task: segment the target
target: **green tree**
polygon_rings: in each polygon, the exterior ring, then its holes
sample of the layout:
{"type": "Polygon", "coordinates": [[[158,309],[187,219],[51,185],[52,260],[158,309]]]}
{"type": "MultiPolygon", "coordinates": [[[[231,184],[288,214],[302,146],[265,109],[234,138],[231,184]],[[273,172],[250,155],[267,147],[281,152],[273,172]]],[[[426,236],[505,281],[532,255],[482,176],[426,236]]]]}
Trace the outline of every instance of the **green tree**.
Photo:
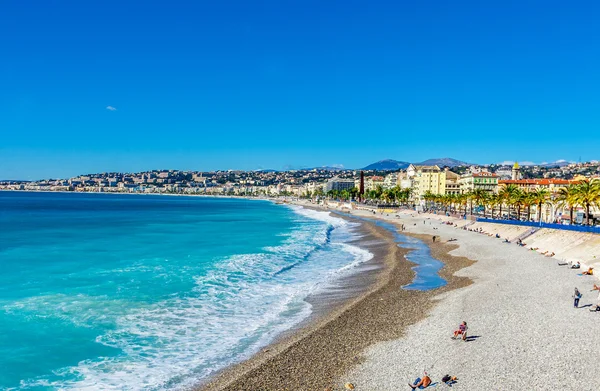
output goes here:
{"type": "MultiPolygon", "coordinates": [[[[470,193],[471,203],[474,201],[476,206],[484,206],[484,218],[485,216],[485,202],[487,195],[487,191],[486,191],[482,189],[475,189],[470,193]]],[[[471,206],[471,215],[472,213],[472,204],[471,206]]]]}
{"type": "Polygon", "coordinates": [[[582,181],[576,185],[576,198],[577,202],[585,208],[586,214],[586,225],[590,225],[590,210],[591,206],[598,206],[600,203],[600,180],[596,179],[587,180],[587,179],[582,181]]]}
{"type": "Polygon", "coordinates": [[[550,197],[550,193],[547,189],[543,188],[538,188],[529,193],[531,199],[531,203],[537,206],[538,222],[541,222],[541,217],[542,209],[543,205],[547,203],[550,197]]]}
{"type": "Polygon", "coordinates": [[[500,201],[500,217],[502,217],[502,204],[506,204],[508,208],[508,213],[509,219],[511,214],[511,207],[512,201],[517,193],[521,190],[514,184],[508,184],[500,189],[499,193],[500,201]]]}
{"type": "Polygon", "coordinates": [[[559,188],[557,195],[555,199],[556,204],[560,207],[569,209],[570,219],[571,224],[575,223],[574,222],[573,217],[574,212],[574,208],[578,205],[577,193],[577,189],[576,185],[571,185],[559,188]]]}

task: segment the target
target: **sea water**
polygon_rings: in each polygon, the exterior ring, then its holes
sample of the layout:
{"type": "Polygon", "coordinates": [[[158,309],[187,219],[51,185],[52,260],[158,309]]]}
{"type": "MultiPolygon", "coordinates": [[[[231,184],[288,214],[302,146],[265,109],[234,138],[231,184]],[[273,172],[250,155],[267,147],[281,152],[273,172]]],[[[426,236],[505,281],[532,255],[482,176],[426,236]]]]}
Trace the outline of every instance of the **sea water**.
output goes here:
{"type": "Polygon", "coordinates": [[[358,237],[354,224],[321,212],[278,205],[265,201],[148,195],[126,195],[0,192],[0,390],[171,390],[186,389],[228,365],[247,358],[274,339],[279,334],[307,317],[312,310],[305,298],[372,257],[370,253],[349,243],[358,237]]]}
{"type": "MultiPolygon", "coordinates": [[[[370,222],[387,230],[392,233],[398,246],[409,250],[405,256],[406,259],[415,264],[412,268],[415,274],[413,280],[402,288],[408,290],[416,290],[425,291],[439,288],[447,285],[447,281],[438,274],[444,265],[443,263],[432,256],[429,246],[424,242],[417,238],[399,233],[397,228],[394,224],[377,219],[372,219],[353,216],[356,219],[370,222]]],[[[334,214],[351,216],[345,213],[335,212],[334,214]]]]}

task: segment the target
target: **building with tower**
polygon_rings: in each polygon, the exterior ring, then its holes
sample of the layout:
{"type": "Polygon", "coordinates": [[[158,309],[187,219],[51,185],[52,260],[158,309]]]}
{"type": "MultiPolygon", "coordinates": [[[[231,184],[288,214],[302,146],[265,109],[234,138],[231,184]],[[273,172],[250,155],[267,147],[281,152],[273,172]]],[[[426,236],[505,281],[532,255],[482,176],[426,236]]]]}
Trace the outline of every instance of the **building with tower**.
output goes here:
{"type": "Polygon", "coordinates": [[[518,180],[522,179],[522,176],[519,164],[517,163],[519,162],[515,162],[512,169],[512,180],[518,180]]]}

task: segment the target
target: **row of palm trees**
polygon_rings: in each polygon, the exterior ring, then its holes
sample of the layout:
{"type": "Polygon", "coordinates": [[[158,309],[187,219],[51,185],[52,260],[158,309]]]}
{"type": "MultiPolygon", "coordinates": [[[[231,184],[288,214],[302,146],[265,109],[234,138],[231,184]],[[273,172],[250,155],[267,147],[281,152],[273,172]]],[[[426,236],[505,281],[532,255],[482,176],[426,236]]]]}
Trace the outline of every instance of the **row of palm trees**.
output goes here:
{"type": "MultiPolygon", "coordinates": [[[[401,188],[397,186],[389,189],[385,189],[381,186],[377,186],[375,189],[367,190],[364,197],[365,201],[372,203],[381,203],[389,205],[394,204],[398,205],[401,204],[408,204],[412,194],[412,189],[408,188],[401,188]]],[[[330,198],[344,200],[358,199],[359,191],[357,187],[345,190],[330,190],[326,195],[330,198]]]]}
{"type": "Polygon", "coordinates": [[[575,209],[580,207],[585,209],[586,225],[590,225],[590,208],[595,207],[600,207],[600,179],[594,179],[581,181],[568,186],[559,188],[557,193],[550,193],[548,189],[540,188],[533,190],[525,190],[513,184],[503,186],[497,194],[478,189],[467,193],[439,195],[428,193],[423,197],[429,207],[442,208],[447,212],[451,210],[467,213],[467,205],[472,215],[474,207],[483,212],[485,218],[488,210],[491,217],[502,217],[503,208],[506,208],[509,219],[515,213],[517,219],[525,218],[530,221],[532,205],[537,209],[537,221],[541,221],[542,208],[546,205],[551,205],[569,210],[571,223],[573,223],[573,214],[575,209]],[[494,215],[497,209],[499,214],[494,215]]]}
{"type": "MultiPolygon", "coordinates": [[[[600,207],[600,179],[582,180],[568,186],[559,188],[556,193],[551,193],[548,189],[540,188],[533,190],[525,190],[513,184],[503,186],[497,194],[479,189],[467,193],[442,195],[427,193],[423,196],[427,208],[442,209],[446,212],[450,211],[467,214],[467,212],[473,213],[475,209],[483,213],[483,217],[502,217],[504,210],[509,218],[525,219],[530,221],[532,207],[535,207],[538,222],[542,220],[542,210],[544,206],[548,205],[569,210],[571,224],[573,223],[574,211],[578,208],[584,208],[586,217],[586,224],[590,225],[590,208],[595,207],[600,207]]],[[[365,192],[365,201],[369,203],[392,205],[411,204],[412,189],[396,187],[389,189],[379,187],[365,192]]],[[[335,199],[346,200],[359,199],[357,187],[345,190],[331,190],[327,194],[319,193],[314,196],[327,196],[335,199]]]]}

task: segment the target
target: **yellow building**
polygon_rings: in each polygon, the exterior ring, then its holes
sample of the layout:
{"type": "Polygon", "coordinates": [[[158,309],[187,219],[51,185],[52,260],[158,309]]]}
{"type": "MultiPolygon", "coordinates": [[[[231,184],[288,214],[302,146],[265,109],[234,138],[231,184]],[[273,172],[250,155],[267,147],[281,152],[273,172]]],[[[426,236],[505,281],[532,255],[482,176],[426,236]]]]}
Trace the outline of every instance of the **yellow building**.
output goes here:
{"type": "Polygon", "coordinates": [[[445,168],[445,194],[460,194],[461,190],[460,175],[457,174],[445,168]]]}
{"type": "Polygon", "coordinates": [[[437,166],[419,166],[411,164],[407,169],[407,177],[412,180],[413,198],[416,202],[421,201],[426,193],[438,194],[442,195],[447,193],[458,193],[459,191],[458,175],[448,170],[442,170],[437,166]]]}

